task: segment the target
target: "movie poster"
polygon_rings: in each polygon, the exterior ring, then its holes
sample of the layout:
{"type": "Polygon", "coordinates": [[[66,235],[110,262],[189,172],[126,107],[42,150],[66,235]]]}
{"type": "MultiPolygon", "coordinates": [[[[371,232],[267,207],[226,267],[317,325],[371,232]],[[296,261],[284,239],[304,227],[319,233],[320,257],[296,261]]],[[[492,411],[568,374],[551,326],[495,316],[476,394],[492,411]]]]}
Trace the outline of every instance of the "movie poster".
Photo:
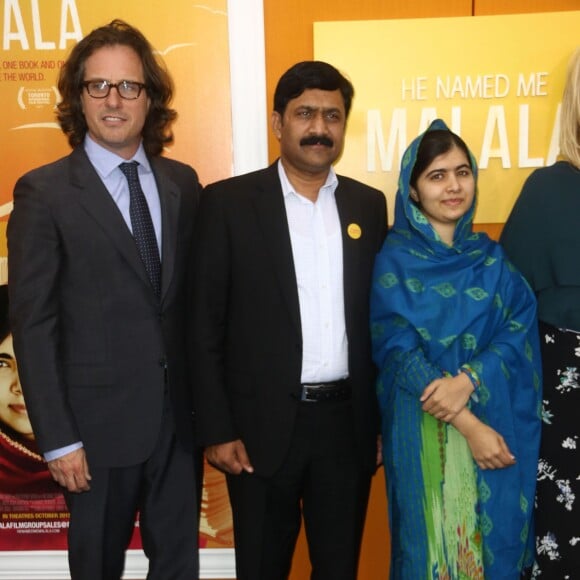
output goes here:
{"type": "MultiPolygon", "coordinates": [[[[209,0],[199,3],[176,0],[170,3],[145,3],[135,0],[94,2],[90,0],[2,0],[2,42],[0,56],[0,140],[2,144],[3,162],[0,174],[0,366],[0,550],[65,550],[68,515],[62,494],[51,478],[44,462],[36,448],[20,387],[6,312],[7,254],[5,231],[12,204],[12,191],[18,177],[29,170],[68,154],[71,149],[55,121],[55,106],[58,101],[57,74],[73,45],[94,28],[117,18],[125,20],[141,30],[164,60],[175,82],[174,108],[179,112],[174,128],[175,142],[165,151],[165,155],[190,164],[195,168],[204,184],[231,176],[232,162],[227,0],[209,0]]],[[[233,544],[231,516],[224,477],[206,465],[202,505],[200,545],[206,548],[231,548],[233,544]]],[[[130,548],[140,548],[138,524],[130,548]]]]}
{"type": "Polygon", "coordinates": [[[66,537],[68,526],[68,515],[63,496],[57,484],[53,481],[35,444],[34,437],[22,395],[8,320],[8,308],[7,285],[0,285],[0,546],[5,550],[50,549],[66,549],[66,537]]]}
{"type": "Polygon", "coordinates": [[[479,168],[479,196],[475,222],[504,224],[526,178],[534,168],[554,164],[558,154],[559,108],[568,61],[578,42],[580,11],[490,16],[314,23],[314,50],[316,58],[330,61],[349,76],[356,89],[344,153],[337,167],[338,171],[376,187],[386,193],[392,224],[395,195],[401,157],[408,144],[437,117],[443,118],[451,129],[462,136],[476,156],[479,168]],[[350,42],[336,42],[341,38],[348,38],[350,42]]]}

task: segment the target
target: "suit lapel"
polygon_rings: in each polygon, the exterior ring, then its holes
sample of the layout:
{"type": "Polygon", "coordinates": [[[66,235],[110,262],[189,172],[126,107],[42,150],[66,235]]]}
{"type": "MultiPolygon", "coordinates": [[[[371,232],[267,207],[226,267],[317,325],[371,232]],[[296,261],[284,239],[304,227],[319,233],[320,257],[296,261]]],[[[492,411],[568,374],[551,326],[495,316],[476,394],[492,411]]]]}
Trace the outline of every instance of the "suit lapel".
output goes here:
{"type": "Polygon", "coordinates": [[[259,222],[263,232],[266,246],[272,255],[272,267],[276,272],[279,282],[281,291],[287,305],[297,332],[301,335],[301,326],[298,294],[296,277],[291,244],[286,211],[276,163],[275,163],[259,175],[264,176],[259,182],[254,202],[259,222]]]}
{"type": "Polygon", "coordinates": [[[345,313],[347,332],[351,325],[349,317],[355,310],[357,281],[359,277],[358,267],[360,263],[359,254],[360,243],[357,236],[357,227],[362,229],[359,199],[346,183],[339,178],[339,184],[336,190],[335,195],[340,222],[343,247],[343,284],[345,313]]]}
{"type": "MultiPolygon", "coordinates": [[[[81,147],[71,152],[71,183],[80,190],[79,199],[84,208],[100,225],[132,268],[150,289],[151,285],[132,235],[116,205],[81,147]]],[[[154,173],[160,198],[162,217],[162,283],[161,298],[163,299],[170,285],[174,273],[177,242],[178,219],[180,203],[180,191],[163,170],[162,159],[150,159],[154,173]]]]}
{"type": "Polygon", "coordinates": [[[71,164],[71,184],[79,190],[79,202],[100,226],[127,262],[145,283],[151,286],[133,238],[118,208],[82,148],[82,147],[74,149],[70,156],[71,164]]]}
{"type": "Polygon", "coordinates": [[[179,210],[181,202],[181,193],[179,189],[167,175],[162,166],[164,160],[156,158],[150,160],[155,176],[161,203],[162,219],[162,280],[161,299],[163,300],[168,290],[174,274],[177,242],[179,210]]]}

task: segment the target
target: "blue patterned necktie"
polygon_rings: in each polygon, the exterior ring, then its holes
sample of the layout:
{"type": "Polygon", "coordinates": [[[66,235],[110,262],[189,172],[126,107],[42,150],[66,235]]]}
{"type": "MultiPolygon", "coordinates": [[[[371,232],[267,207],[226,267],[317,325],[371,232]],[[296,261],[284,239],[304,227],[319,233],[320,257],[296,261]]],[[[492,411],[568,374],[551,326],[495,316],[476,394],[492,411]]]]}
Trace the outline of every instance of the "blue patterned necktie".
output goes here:
{"type": "Polygon", "coordinates": [[[139,180],[137,168],[137,161],[121,163],[119,167],[127,179],[130,195],[130,217],[134,238],[139,252],[147,273],[157,297],[160,297],[161,283],[161,266],[158,247],[151,215],[139,180]]]}

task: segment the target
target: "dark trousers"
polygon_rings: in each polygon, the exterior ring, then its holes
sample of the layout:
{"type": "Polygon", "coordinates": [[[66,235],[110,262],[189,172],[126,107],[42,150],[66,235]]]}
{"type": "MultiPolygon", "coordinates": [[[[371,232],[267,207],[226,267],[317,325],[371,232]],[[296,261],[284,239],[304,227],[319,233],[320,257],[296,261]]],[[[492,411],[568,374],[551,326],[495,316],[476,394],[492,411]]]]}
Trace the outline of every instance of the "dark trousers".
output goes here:
{"type": "Polygon", "coordinates": [[[138,512],[143,548],[149,560],[148,580],[196,580],[198,576],[198,524],[197,499],[193,456],[182,449],[177,442],[170,415],[166,411],[158,442],[151,456],[142,464],[118,468],[91,467],[89,457],[89,467],[92,477],[90,491],[79,494],[65,494],[70,514],[69,543],[69,565],[72,580],[120,580],[123,571],[126,550],[132,535],[135,519],[138,512]]]}
{"type": "Polygon", "coordinates": [[[238,580],[282,580],[288,578],[293,554],[303,515],[312,569],[312,580],[356,580],[360,547],[370,487],[371,473],[361,467],[354,439],[351,403],[341,402],[301,403],[292,444],[281,468],[274,476],[265,478],[254,474],[229,475],[227,479],[233,514],[237,573],[238,580]]]}

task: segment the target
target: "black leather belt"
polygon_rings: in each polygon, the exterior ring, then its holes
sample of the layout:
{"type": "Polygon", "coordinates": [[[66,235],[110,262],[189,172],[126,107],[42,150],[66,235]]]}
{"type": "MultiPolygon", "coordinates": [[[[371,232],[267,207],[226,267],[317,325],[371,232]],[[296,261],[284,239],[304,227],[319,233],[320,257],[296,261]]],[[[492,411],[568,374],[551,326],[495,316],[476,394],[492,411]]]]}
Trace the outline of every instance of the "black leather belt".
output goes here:
{"type": "Polygon", "coordinates": [[[343,379],[337,381],[321,383],[307,384],[302,384],[302,390],[300,400],[304,402],[344,401],[351,399],[351,388],[347,379],[343,379]]]}

